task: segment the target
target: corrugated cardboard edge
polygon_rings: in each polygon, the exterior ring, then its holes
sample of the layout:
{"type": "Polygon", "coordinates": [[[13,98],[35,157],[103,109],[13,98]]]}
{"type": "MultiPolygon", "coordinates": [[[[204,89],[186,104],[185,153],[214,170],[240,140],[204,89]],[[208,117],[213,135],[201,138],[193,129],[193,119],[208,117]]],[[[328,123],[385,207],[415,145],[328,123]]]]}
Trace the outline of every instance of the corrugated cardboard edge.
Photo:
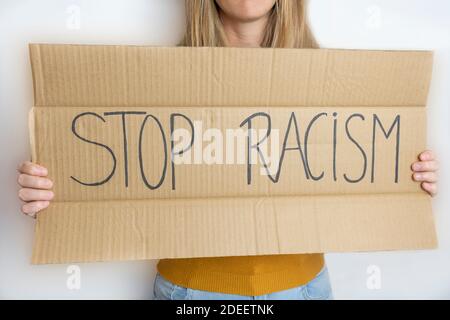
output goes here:
{"type": "Polygon", "coordinates": [[[29,131],[30,147],[31,161],[34,162],[37,160],[36,136],[35,119],[35,115],[34,108],[31,108],[28,114],[28,125],[29,131]]]}
{"type": "MultiPolygon", "coordinates": [[[[28,113],[28,125],[30,144],[30,155],[32,163],[37,161],[36,136],[35,115],[33,106],[28,113]]],[[[36,105],[36,98],[37,82],[35,78],[37,74],[42,74],[42,72],[37,72],[35,68],[36,68],[37,63],[32,61],[35,55],[31,52],[33,51],[39,54],[39,47],[30,45],[29,46],[30,61],[32,69],[33,93],[33,104],[36,105]]],[[[36,241],[33,241],[33,253],[36,249],[36,241]]],[[[34,229],[35,237],[37,233],[36,227],[37,228],[36,224],[34,229]]],[[[31,257],[31,263],[33,263],[33,257],[31,257]]]]}
{"type": "Polygon", "coordinates": [[[431,84],[434,70],[435,63],[434,62],[435,52],[430,50],[429,52],[428,50],[430,57],[430,71],[428,74],[426,92],[426,100],[425,107],[429,106],[428,105],[428,102],[431,84]]]}
{"type": "MultiPolygon", "coordinates": [[[[35,106],[38,99],[38,95],[42,97],[44,91],[41,86],[44,84],[42,68],[42,60],[40,54],[40,46],[29,44],[29,50],[30,60],[32,71],[33,93],[33,105],[35,106]],[[40,77],[40,79],[36,79],[36,77],[40,77]]],[[[30,143],[31,161],[37,161],[36,131],[35,122],[36,121],[35,116],[34,107],[32,107],[28,114],[28,119],[29,133],[30,143]]]]}
{"type": "Polygon", "coordinates": [[[33,105],[36,106],[38,101],[43,99],[44,94],[44,90],[43,86],[45,82],[42,67],[41,51],[40,50],[41,47],[37,45],[29,44],[29,49],[30,61],[32,70],[33,92],[33,99],[34,97],[33,105]],[[39,77],[39,79],[36,78],[39,77]]]}
{"type": "MultiPolygon", "coordinates": [[[[30,153],[32,163],[37,161],[36,133],[35,120],[35,109],[36,108],[32,107],[29,112],[28,115],[28,126],[29,130],[30,148],[30,153]]],[[[34,257],[33,259],[34,252],[37,250],[37,246],[36,241],[33,241],[33,245],[31,261],[32,265],[33,264],[34,257]]],[[[36,223],[34,229],[34,238],[36,238],[37,232],[37,227],[38,223],[36,223]]],[[[36,218],[36,221],[38,221],[38,218],[36,218]]]]}

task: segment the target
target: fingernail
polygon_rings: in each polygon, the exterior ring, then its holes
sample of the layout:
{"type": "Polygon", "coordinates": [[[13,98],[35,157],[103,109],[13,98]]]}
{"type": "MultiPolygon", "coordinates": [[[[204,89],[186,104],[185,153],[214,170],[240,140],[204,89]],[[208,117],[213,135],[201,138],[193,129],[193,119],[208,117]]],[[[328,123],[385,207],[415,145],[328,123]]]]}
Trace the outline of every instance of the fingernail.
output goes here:
{"type": "Polygon", "coordinates": [[[420,155],[420,159],[423,160],[428,160],[430,158],[428,153],[424,153],[420,155]]]}
{"type": "Polygon", "coordinates": [[[48,188],[52,188],[53,186],[53,181],[49,179],[46,181],[46,185],[48,188]]]}
{"type": "Polygon", "coordinates": [[[47,173],[47,169],[43,167],[39,166],[38,169],[40,174],[46,175],[47,173]]]}
{"type": "Polygon", "coordinates": [[[37,166],[33,166],[35,167],[32,167],[32,170],[33,174],[40,175],[46,174],[45,173],[44,171],[43,168],[37,166]]]}
{"type": "Polygon", "coordinates": [[[421,165],[420,163],[414,163],[413,166],[413,170],[420,170],[422,166],[421,165]]]}
{"type": "Polygon", "coordinates": [[[415,180],[421,180],[423,176],[424,175],[420,174],[417,173],[415,174],[414,175],[415,180]]]}

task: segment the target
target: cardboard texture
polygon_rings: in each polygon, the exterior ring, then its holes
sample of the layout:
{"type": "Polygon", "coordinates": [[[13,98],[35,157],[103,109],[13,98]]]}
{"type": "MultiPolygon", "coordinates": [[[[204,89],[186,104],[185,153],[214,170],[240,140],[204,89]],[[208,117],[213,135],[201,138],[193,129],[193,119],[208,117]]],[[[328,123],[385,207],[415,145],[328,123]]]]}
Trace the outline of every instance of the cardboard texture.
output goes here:
{"type": "MultiPolygon", "coordinates": [[[[126,46],[95,46],[31,44],[30,49],[33,74],[35,104],[30,114],[30,126],[33,161],[46,166],[54,183],[55,198],[51,206],[38,215],[32,262],[43,263],[243,255],[418,249],[436,248],[436,239],[430,199],[411,178],[410,165],[426,147],[426,103],[432,65],[432,53],[422,51],[382,51],[303,49],[175,48],[126,46]],[[217,158],[190,164],[176,164],[174,160],[193,153],[197,147],[204,155],[213,138],[204,136],[205,129],[214,128],[222,134],[228,129],[256,129],[269,134],[269,119],[272,143],[281,145],[280,160],[274,171],[265,171],[264,163],[248,164],[250,158],[259,156],[256,140],[244,139],[244,162],[217,164],[217,158]],[[171,135],[180,127],[193,138],[183,154],[175,150],[171,135]],[[203,131],[192,125],[200,123],[203,131]]],[[[225,150],[215,149],[214,154],[225,154],[225,150]]],[[[237,143],[231,149],[240,151],[237,143]]]]}

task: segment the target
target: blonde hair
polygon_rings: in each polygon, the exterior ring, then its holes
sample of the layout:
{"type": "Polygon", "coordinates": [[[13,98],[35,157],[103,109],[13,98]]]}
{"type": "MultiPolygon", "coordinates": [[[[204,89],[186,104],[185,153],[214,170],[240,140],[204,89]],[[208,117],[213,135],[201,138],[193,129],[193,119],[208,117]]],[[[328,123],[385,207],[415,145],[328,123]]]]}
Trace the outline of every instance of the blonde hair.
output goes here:
{"type": "MultiPolygon", "coordinates": [[[[312,34],[306,19],[306,7],[305,0],[277,0],[270,13],[264,37],[261,43],[261,47],[296,48],[317,48],[318,46],[312,34]]],[[[223,46],[227,46],[227,41],[219,15],[219,9],[215,0],[185,0],[186,14],[186,33],[180,45],[197,47],[206,46],[214,47],[223,46]]]]}

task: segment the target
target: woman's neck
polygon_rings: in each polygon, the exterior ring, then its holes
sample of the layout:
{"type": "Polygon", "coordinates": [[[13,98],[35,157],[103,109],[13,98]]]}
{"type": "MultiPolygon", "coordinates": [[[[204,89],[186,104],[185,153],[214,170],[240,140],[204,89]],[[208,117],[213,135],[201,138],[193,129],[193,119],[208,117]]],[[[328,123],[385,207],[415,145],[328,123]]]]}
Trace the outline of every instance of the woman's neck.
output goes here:
{"type": "Polygon", "coordinates": [[[221,14],[221,20],[223,25],[224,31],[228,41],[229,46],[236,47],[259,47],[263,39],[268,18],[267,16],[256,20],[250,21],[238,21],[225,15],[221,14]]]}

